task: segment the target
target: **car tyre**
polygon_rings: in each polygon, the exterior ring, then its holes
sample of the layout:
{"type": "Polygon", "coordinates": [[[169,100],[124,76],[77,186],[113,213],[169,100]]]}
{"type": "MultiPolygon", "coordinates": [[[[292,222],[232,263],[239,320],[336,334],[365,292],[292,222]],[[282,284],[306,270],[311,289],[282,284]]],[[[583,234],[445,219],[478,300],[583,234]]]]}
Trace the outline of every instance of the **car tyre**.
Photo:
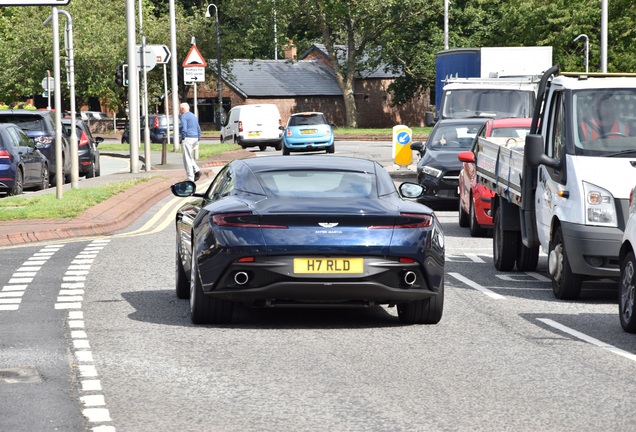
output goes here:
{"type": "Polygon", "coordinates": [[[224,138],[222,134],[220,134],[220,138],[219,139],[220,143],[224,143],[224,138]]]}
{"type": "Polygon", "coordinates": [[[42,168],[42,177],[41,181],[42,182],[37,185],[36,190],[43,190],[48,188],[50,184],[48,165],[44,164],[42,168]]]}
{"type": "Polygon", "coordinates": [[[487,230],[480,226],[476,218],[475,207],[471,196],[470,202],[469,200],[470,206],[469,219],[470,233],[472,237],[483,237],[487,234],[487,230]]]}
{"type": "Polygon", "coordinates": [[[327,147],[326,152],[328,154],[333,154],[335,151],[335,144],[334,142],[331,146],[327,147]]]}
{"type": "Polygon", "coordinates": [[[436,324],[440,321],[443,314],[444,290],[442,285],[437,295],[423,300],[401,303],[397,304],[398,317],[400,321],[405,324],[436,324]]]}
{"type": "Polygon", "coordinates": [[[636,318],[634,314],[636,311],[635,307],[636,283],[635,279],[636,271],[636,259],[633,251],[627,254],[621,263],[620,268],[619,293],[618,292],[619,308],[619,317],[622,328],[629,333],[636,333],[636,318]]]}
{"type": "Polygon", "coordinates": [[[17,195],[21,195],[23,192],[23,175],[22,170],[19,166],[16,170],[14,183],[13,186],[7,194],[13,196],[17,195]]]}
{"type": "Polygon", "coordinates": [[[187,277],[183,263],[181,259],[181,244],[178,237],[176,243],[176,253],[175,259],[176,269],[175,273],[176,279],[175,284],[176,292],[176,296],[180,299],[190,299],[190,282],[187,277]]]}
{"type": "Polygon", "coordinates": [[[95,164],[94,160],[93,162],[90,166],[88,172],[87,170],[85,177],[87,178],[85,179],[94,178],[96,174],[95,164]]]}
{"type": "Polygon", "coordinates": [[[562,228],[558,227],[552,240],[549,246],[549,264],[552,282],[553,293],[556,298],[563,300],[573,300],[578,298],[582,287],[583,277],[572,272],[563,239],[562,228]]]}
{"type": "Polygon", "coordinates": [[[458,212],[459,226],[464,228],[469,226],[469,215],[463,210],[461,202],[461,197],[458,201],[459,205],[458,206],[458,212]]]}
{"type": "Polygon", "coordinates": [[[495,268],[499,271],[511,271],[515,264],[517,249],[517,233],[513,231],[508,231],[503,229],[503,225],[501,219],[501,207],[497,207],[494,218],[493,243],[493,257],[495,268]]]}
{"type": "Polygon", "coordinates": [[[521,235],[519,233],[518,244],[518,250],[517,254],[516,263],[517,270],[522,271],[535,271],[537,267],[538,263],[539,253],[539,246],[537,246],[530,248],[524,245],[521,239],[521,235]]]}
{"type": "Polygon", "coordinates": [[[231,322],[233,312],[234,304],[228,300],[216,299],[205,296],[203,292],[196,262],[196,258],[194,248],[191,258],[190,291],[191,321],[195,324],[225,324],[231,322]]]}

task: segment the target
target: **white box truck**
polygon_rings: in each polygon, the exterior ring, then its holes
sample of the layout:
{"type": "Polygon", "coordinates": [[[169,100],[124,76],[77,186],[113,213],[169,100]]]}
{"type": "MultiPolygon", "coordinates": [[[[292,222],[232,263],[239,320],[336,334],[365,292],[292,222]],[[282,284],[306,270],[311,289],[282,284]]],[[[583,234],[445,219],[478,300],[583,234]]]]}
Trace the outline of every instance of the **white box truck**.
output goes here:
{"type": "Polygon", "coordinates": [[[436,116],[427,112],[426,123],[429,127],[437,120],[446,118],[489,117],[530,117],[533,111],[540,77],[552,64],[552,47],[491,47],[454,49],[437,52],[436,65],[436,116]]]}

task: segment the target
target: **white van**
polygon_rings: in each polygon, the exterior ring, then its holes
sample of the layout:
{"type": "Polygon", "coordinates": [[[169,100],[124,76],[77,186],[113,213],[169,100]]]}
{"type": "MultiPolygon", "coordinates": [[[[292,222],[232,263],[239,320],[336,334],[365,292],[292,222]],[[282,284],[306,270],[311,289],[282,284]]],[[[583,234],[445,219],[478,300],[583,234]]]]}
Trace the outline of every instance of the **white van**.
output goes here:
{"type": "Polygon", "coordinates": [[[267,146],[271,146],[278,150],[282,150],[282,138],[283,128],[280,114],[276,105],[272,104],[255,104],[253,105],[241,105],[233,107],[228,114],[226,118],[226,122],[221,129],[221,142],[232,142],[237,143],[244,148],[258,146],[261,151],[266,150],[267,146]]]}

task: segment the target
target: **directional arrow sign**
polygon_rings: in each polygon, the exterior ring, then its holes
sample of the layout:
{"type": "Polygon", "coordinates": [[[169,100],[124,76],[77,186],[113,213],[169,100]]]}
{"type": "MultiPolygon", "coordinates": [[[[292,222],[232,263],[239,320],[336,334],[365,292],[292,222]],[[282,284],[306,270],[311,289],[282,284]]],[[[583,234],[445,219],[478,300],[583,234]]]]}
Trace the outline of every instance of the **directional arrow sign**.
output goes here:
{"type": "Polygon", "coordinates": [[[30,1],[26,0],[0,0],[0,6],[58,6],[62,6],[70,4],[70,0],[34,0],[30,1]]]}
{"type": "Polygon", "coordinates": [[[168,63],[171,56],[171,53],[166,45],[147,45],[146,47],[151,48],[156,58],[156,64],[164,64],[168,63]]]}

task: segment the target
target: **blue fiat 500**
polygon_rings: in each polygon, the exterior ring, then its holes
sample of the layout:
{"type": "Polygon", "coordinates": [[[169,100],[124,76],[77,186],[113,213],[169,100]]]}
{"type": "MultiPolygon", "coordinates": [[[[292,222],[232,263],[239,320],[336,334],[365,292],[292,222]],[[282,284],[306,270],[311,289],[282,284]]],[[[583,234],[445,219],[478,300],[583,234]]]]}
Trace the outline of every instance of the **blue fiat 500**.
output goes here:
{"type": "Polygon", "coordinates": [[[334,139],[332,125],[328,124],[323,113],[317,112],[305,112],[301,113],[292,114],[289,119],[283,135],[283,155],[288,155],[292,152],[311,151],[317,151],[326,150],[327,153],[334,153],[335,149],[334,139]]]}

